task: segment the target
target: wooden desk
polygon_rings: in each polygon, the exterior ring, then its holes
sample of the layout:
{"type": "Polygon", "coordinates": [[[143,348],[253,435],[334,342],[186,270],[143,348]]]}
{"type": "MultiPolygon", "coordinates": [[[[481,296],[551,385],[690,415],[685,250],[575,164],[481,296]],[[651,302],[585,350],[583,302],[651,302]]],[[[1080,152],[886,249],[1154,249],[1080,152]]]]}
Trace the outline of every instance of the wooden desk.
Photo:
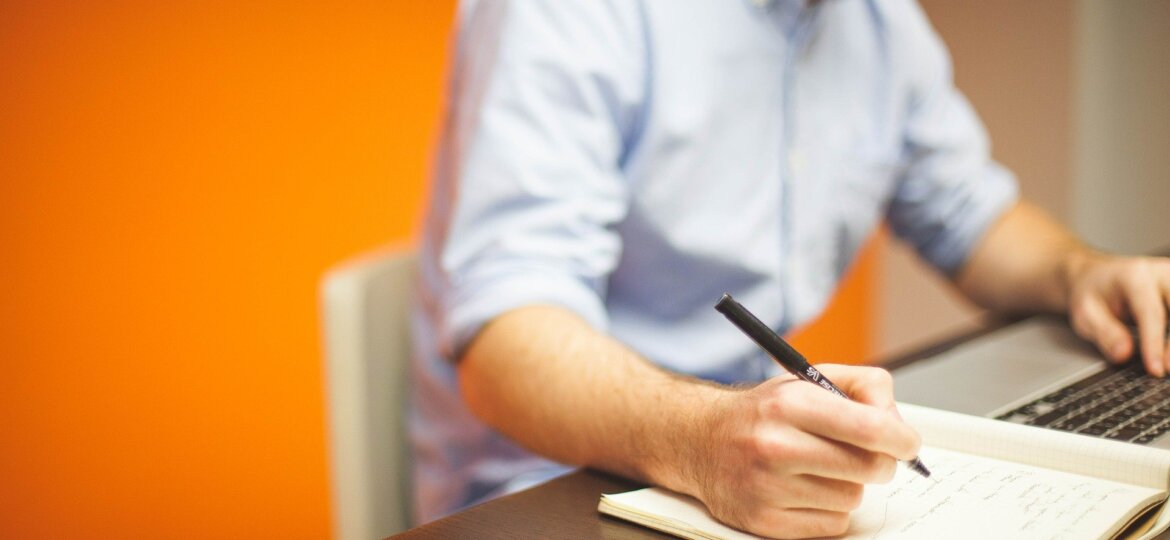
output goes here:
{"type": "Polygon", "coordinates": [[[581,470],[520,492],[486,502],[445,518],[414,528],[392,538],[397,539],[472,538],[497,539],[544,539],[561,538],[584,539],[638,539],[675,538],[629,523],[600,515],[596,509],[601,494],[627,491],[640,488],[644,485],[592,470],[581,470]]]}
{"type": "MultiPolygon", "coordinates": [[[[477,538],[522,539],[526,538],[627,539],[675,538],[645,528],[599,514],[596,510],[601,493],[616,493],[640,488],[646,485],[592,470],[580,470],[524,491],[489,501],[436,521],[414,528],[391,538],[398,539],[477,538]]],[[[1011,321],[989,320],[979,329],[882,363],[887,369],[896,369],[942,352],[961,343],[1001,327],[1011,321]]]]}

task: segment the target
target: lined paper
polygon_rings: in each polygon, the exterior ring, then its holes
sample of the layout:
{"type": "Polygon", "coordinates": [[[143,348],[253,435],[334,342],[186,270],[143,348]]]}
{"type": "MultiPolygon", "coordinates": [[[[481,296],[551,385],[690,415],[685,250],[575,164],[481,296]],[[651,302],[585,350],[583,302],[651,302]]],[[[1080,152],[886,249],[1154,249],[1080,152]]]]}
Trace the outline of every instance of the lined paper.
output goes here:
{"type": "Polygon", "coordinates": [[[1108,538],[1121,529],[1135,516],[1161,500],[1164,495],[1161,490],[935,448],[924,448],[920,456],[935,473],[928,479],[902,468],[891,483],[867,487],[862,507],[853,513],[850,532],[847,539],[920,538],[1108,538]]]}
{"type": "MultiPolygon", "coordinates": [[[[1003,422],[909,405],[899,404],[901,415],[923,435],[924,444],[920,456],[934,474],[927,480],[902,467],[888,485],[867,486],[861,507],[852,513],[848,539],[939,538],[1110,538],[1147,510],[1164,501],[1170,480],[1170,452],[1107,440],[1003,422]]],[[[627,493],[603,496],[598,510],[684,538],[745,540],[759,538],[718,523],[698,500],[659,488],[649,488],[627,493]]],[[[1141,537],[1146,539],[1170,527],[1170,513],[1161,512],[1141,537]]]]}
{"type": "Polygon", "coordinates": [[[1170,486],[1170,452],[1111,440],[1022,425],[901,403],[897,406],[904,420],[919,431],[925,445],[1091,476],[1165,490],[1170,486]]]}

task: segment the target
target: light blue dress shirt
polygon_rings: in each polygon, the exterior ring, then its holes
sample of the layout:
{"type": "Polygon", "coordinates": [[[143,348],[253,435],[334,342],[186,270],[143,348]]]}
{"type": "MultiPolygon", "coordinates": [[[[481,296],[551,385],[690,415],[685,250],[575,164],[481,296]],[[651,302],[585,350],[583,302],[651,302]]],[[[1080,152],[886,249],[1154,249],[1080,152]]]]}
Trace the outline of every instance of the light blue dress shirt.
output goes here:
{"type": "Polygon", "coordinates": [[[990,159],[987,138],[974,112],[952,83],[948,54],[917,4],[907,0],[744,1],[738,0],[481,1],[461,5],[447,112],[420,254],[421,273],[415,322],[411,429],[415,450],[416,516],[426,521],[481,498],[548,478],[568,469],[533,456],[474,418],[460,399],[453,360],[485,322],[510,309],[531,304],[561,305],[666,369],[724,382],[759,381],[778,373],[774,364],[711,307],[729,291],[781,334],[819,314],[865,238],[884,220],[930,263],[949,274],[957,270],[981,234],[1018,196],[1013,177],[990,159]]]}

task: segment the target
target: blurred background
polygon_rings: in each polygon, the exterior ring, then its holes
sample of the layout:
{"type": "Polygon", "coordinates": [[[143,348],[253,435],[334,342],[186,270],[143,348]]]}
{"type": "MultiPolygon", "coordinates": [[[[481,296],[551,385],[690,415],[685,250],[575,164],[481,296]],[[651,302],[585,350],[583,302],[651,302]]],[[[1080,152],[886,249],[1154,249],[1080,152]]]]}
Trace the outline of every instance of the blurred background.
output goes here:
{"type": "MultiPolygon", "coordinates": [[[[355,254],[386,244],[409,246],[415,237],[442,97],[443,73],[454,9],[453,1],[303,2],[137,1],[77,2],[0,0],[0,362],[0,537],[324,538],[330,530],[317,286],[323,270],[355,254]]],[[[997,158],[1018,173],[1025,193],[1099,246],[1135,254],[1170,245],[1170,31],[1170,3],[1158,0],[990,0],[981,2],[923,1],[954,57],[957,81],[988,124],[997,158]]],[[[868,247],[827,315],[795,338],[817,360],[874,361],[977,324],[981,315],[947,292],[940,279],[919,267],[902,248],[880,235],[868,247]]]]}

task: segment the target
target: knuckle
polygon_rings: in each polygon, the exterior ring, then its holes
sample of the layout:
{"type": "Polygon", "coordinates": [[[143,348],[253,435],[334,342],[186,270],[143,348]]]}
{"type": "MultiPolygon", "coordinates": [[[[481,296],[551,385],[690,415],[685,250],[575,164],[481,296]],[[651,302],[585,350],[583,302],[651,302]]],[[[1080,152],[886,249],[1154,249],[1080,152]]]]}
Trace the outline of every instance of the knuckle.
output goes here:
{"type": "Polygon", "coordinates": [[[1150,270],[1147,262],[1143,259],[1137,259],[1132,264],[1126,265],[1122,272],[1123,278],[1132,281],[1136,281],[1141,280],[1149,275],[1150,270]]]}
{"type": "Polygon", "coordinates": [[[786,414],[787,404],[782,393],[773,393],[758,402],[757,412],[760,417],[765,418],[770,418],[781,417],[786,414]]]}
{"type": "Polygon", "coordinates": [[[854,382],[869,390],[872,393],[884,394],[893,388],[893,379],[889,372],[884,369],[876,367],[858,367],[854,373],[854,382]]]}
{"type": "Polygon", "coordinates": [[[1073,305],[1070,311],[1070,321],[1076,333],[1083,337],[1087,337],[1091,336],[1091,326],[1083,309],[1078,309],[1078,305],[1073,305]]]}
{"type": "Polygon", "coordinates": [[[797,417],[809,414],[810,407],[809,403],[822,396],[810,394],[808,390],[815,390],[809,383],[795,382],[780,388],[766,400],[765,413],[774,418],[786,418],[797,417]]]}
{"type": "Polygon", "coordinates": [[[824,524],[825,528],[823,536],[841,536],[847,532],[850,524],[849,514],[844,512],[830,514],[826,519],[824,524]]]}
{"type": "Polygon", "coordinates": [[[752,531],[762,531],[770,529],[769,525],[773,520],[774,510],[758,504],[741,509],[737,514],[737,518],[738,524],[742,529],[752,531]]]}
{"type": "Polygon", "coordinates": [[[754,459],[765,461],[770,464],[777,463],[782,464],[791,462],[798,452],[792,443],[786,438],[773,436],[766,434],[757,433],[751,440],[750,451],[754,459]]]}
{"type": "Polygon", "coordinates": [[[844,506],[845,506],[847,510],[855,510],[861,506],[864,494],[864,486],[859,484],[849,484],[842,492],[844,506]]]}
{"type": "Polygon", "coordinates": [[[775,388],[775,390],[769,393],[761,403],[762,411],[765,416],[780,416],[788,413],[790,407],[794,405],[794,400],[791,399],[791,391],[784,387],[789,385],[784,385],[775,388]]]}
{"type": "Polygon", "coordinates": [[[877,367],[868,367],[866,369],[868,378],[871,383],[885,385],[892,384],[893,380],[892,375],[885,369],[877,367]]]}
{"type": "Polygon", "coordinates": [[[1070,300],[1069,310],[1072,315],[1081,319],[1086,322],[1091,312],[1091,296],[1084,294],[1074,294],[1070,300]]]}
{"type": "Polygon", "coordinates": [[[876,456],[871,464],[869,472],[869,477],[870,483],[874,483],[883,484],[891,481],[896,473],[897,461],[889,456],[876,456]]]}

